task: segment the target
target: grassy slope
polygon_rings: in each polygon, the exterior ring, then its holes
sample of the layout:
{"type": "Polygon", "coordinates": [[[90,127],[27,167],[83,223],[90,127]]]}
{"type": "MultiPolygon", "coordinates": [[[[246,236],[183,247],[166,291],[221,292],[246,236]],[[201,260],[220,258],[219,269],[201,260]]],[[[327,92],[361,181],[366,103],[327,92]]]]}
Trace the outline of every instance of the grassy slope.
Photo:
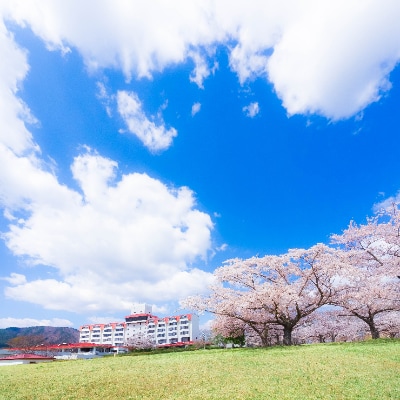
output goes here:
{"type": "Polygon", "coordinates": [[[114,357],[83,361],[68,361],[46,364],[0,367],[0,399],[8,399],[198,399],[321,399],[325,400],[332,399],[400,399],[400,340],[380,340],[353,344],[334,344],[262,349],[204,350],[189,352],[114,357]]]}

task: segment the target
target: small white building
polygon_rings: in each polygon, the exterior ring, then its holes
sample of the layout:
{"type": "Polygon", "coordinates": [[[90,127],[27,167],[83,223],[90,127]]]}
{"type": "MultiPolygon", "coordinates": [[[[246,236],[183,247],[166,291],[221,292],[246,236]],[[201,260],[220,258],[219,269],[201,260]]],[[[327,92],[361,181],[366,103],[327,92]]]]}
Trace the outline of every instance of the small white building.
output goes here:
{"type": "Polygon", "coordinates": [[[190,344],[194,341],[200,339],[199,322],[198,316],[194,314],[185,314],[160,318],[152,314],[152,307],[146,304],[138,303],[132,307],[131,314],[125,317],[125,322],[113,322],[105,324],[98,324],[84,325],[80,327],[80,343],[86,343],[107,344],[115,346],[121,346],[133,338],[146,340],[150,340],[155,346],[176,346],[190,344]]]}
{"type": "Polygon", "coordinates": [[[102,344],[80,343],[70,343],[72,344],[67,344],[48,346],[45,351],[53,352],[56,359],[68,360],[83,359],[89,359],[101,357],[113,354],[114,347],[110,345],[102,344]]]}
{"type": "Polygon", "coordinates": [[[54,361],[54,357],[51,357],[33,354],[16,354],[18,355],[13,355],[2,357],[0,359],[0,366],[4,366],[24,364],[34,364],[54,361]]]}

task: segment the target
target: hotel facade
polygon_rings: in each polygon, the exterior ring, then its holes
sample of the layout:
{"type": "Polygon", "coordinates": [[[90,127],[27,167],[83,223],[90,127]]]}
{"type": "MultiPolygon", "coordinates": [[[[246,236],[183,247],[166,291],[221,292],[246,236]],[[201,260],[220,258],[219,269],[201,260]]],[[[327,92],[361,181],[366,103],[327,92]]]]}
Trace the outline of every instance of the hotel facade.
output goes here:
{"type": "Polygon", "coordinates": [[[96,324],[84,325],[80,327],[80,343],[90,343],[117,346],[123,346],[135,340],[151,341],[155,346],[175,346],[191,344],[200,338],[199,323],[198,315],[192,314],[185,314],[160,318],[152,314],[152,307],[146,304],[138,303],[133,306],[130,315],[126,316],[124,322],[115,322],[103,324],[96,324]]]}

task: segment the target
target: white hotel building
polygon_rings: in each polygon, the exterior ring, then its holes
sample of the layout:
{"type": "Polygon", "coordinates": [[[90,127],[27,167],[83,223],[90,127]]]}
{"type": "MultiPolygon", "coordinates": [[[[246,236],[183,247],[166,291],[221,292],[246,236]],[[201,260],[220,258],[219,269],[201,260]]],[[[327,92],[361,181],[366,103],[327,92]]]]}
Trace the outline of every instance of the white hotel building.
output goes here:
{"type": "Polygon", "coordinates": [[[125,322],[118,322],[103,324],[98,324],[84,325],[80,327],[80,343],[108,344],[114,346],[121,346],[128,342],[128,340],[133,338],[142,339],[149,339],[157,346],[163,346],[191,344],[194,341],[200,338],[199,325],[199,320],[197,315],[193,314],[187,314],[160,318],[152,314],[152,306],[145,304],[134,304],[131,314],[125,317],[125,322]]]}

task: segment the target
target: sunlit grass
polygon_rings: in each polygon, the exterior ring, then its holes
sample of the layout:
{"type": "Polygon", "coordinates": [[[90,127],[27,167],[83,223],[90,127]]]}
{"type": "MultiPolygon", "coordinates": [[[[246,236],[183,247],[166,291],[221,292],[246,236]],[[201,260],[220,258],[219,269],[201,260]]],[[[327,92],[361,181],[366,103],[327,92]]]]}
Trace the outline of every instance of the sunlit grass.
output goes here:
{"type": "Polygon", "coordinates": [[[381,340],[361,343],[299,346],[289,348],[210,350],[160,354],[112,357],[91,360],[65,361],[43,364],[0,367],[0,399],[174,399],[347,399],[400,399],[400,340],[381,340]]]}

